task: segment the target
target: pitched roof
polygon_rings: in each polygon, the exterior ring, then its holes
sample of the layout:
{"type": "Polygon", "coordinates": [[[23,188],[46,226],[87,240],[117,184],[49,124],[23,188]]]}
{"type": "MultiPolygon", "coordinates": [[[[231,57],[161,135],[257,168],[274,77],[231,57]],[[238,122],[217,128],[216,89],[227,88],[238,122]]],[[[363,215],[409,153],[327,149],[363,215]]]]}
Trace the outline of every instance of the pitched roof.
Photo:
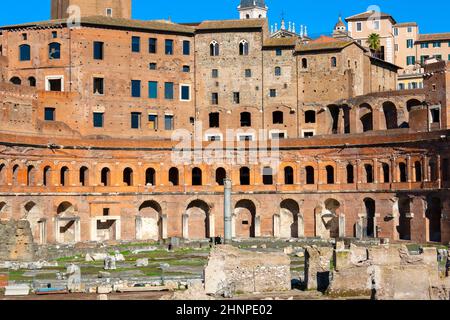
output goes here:
{"type": "Polygon", "coordinates": [[[241,9],[246,8],[252,8],[256,6],[257,7],[264,8],[266,7],[265,2],[265,0],[241,0],[240,6],[239,6],[241,9]]]}
{"type": "Polygon", "coordinates": [[[436,33],[434,34],[420,34],[417,40],[416,39],[416,43],[434,41],[446,41],[450,40],[450,33],[436,33]]]}
{"type": "Polygon", "coordinates": [[[238,20],[216,20],[204,21],[197,26],[195,30],[213,30],[234,29],[244,29],[261,28],[266,24],[266,19],[240,19],[238,20]]]}
{"type": "Polygon", "coordinates": [[[295,47],[295,51],[298,52],[324,51],[329,50],[339,50],[339,51],[352,44],[356,42],[352,41],[342,41],[337,40],[333,41],[320,41],[316,42],[312,41],[308,43],[303,44],[299,44],[295,47]]]}
{"type": "Polygon", "coordinates": [[[263,47],[295,47],[299,39],[296,37],[286,37],[282,38],[271,38],[265,39],[263,43],[263,47]]]}
{"type": "MultiPolygon", "coordinates": [[[[81,17],[81,25],[90,26],[100,26],[120,28],[143,30],[148,30],[181,33],[188,33],[193,34],[195,30],[194,26],[182,25],[168,21],[162,20],[155,20],[151,21],[117,18],[102,16],[81,17]]],[[[3,29],[29,28],[34,27],[48,27],[60,25],[64,26],[67,25],[67,19],[60,19],[58,20],[52,20],[30,23],[6,26],[0,28],[3,29]]]]}
{"type": "Polygon", "coordinates": [[[365,12],[348,17],[344,20],[349,21],[366,20],[373,17],[375,15],[376,17],[378,14],[381,19],[386,18],[390,19],[394,24],[396,23],[395,19],[390,15],[386,13],[380,12],[378,13],[373,10],[371,10],[365,12]]]}

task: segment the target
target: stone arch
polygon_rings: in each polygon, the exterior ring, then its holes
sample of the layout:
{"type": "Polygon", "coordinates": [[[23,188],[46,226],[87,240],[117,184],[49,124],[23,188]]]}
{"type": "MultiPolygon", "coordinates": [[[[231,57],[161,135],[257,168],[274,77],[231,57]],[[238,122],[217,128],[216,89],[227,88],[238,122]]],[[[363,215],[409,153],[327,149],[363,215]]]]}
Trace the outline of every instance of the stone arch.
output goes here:
{"type": "Polygon", "coordinates": [[[87,166],[81,166],[79,170],[79,182],[81,186],[88,186],[89,184],[89,170],[87,166]]]}
{"type": "Polygon", "coordinates": [[[253,238],[257,236],[257,227],[256,206],[254,202],[250,200],[246,199],[242,199],[237,202],[235,206],[233,217],[234,223],[233,222],[234,230],[233,235],[238,238],[253,238]]]}
{"type": "Polygon", "coordinates": [[[63,243],[67,244],[74,243],[80,241],[80,219],[78,216],[77,211],[74,205],[71,202],[65,201],[58,205],[56,212],[55,226],[56,230],[55,235],[57,243],[63,243]]]}
{"type": "Polygon", "coordinates": [[[427,208],[426,212],[427,226],[427,235],[428,233],[427,241],[432,242],[441,242],[442,240],[441,230],[442,208],[442,202],[440,198],[435,196],[429,196],[427,199],[427,208]]]}
{"type": "Polygon", "coordinates": [[[156,184],[156,170],[153,168],[147,168],[145,174],[145,185],[148,186],[155,186],[156,184]]]}
{"type": "Polygon", "coordinates": [[[69,181],[69,168],[67,166],[63,166],[60,170],[60,185],[63,186],[68,186],[70,182],[69,181]]]}
{"type": "Polygon", "coordinates": [[[183,238],[193,240],[199,240],[206,239],[211,237],[211,225],[212,227],[210,216],[211,211],[211,207],[205,201],[197,199],[190,202],[187,207],[185,214],[183,216],[183,238]]]}
{"type": "Polygon", "coordinates": [[[50,166],[45,166],[42,173],[43,175],[43,185],[46,186],[50,186],[52,181],[52,170],[50,166]]]}
{"type": "Polygon", "coordinates": [[[222,186],[224,185],[224,181],[227,176],[227,172],[226,171],[223,167],[218,167],[215,172],[215,176],[216,184],[220,186],[222,186]]]}
{"type": "Polygon", "coordinates": [[[201,169],[197,167],[196,167],[192,169],[191,185],[194,186],[202,186],[203,184],[203,173],[201,169]]]}
{"type": "Polygon", "coordinates": [[[293,185],[295,182],[294,174],[294,170],[292,166],[286,166],[284,169],[284,184],[287,185],[293,185]]]}
{"type": "Polygon", "coordinates": [[[104,186],[110,186],[111,184],[111,170],[107,167],[103,167],[101,171],[101,184],[104,186]]]}
{"type": "Polygon", "coordinates": [[[397,108],[395,104],[391,101],[387,101],[383,103],[382,107],[385,119],[386,129],[391,130],[389,129],[394,129],[398,128],[398,117],[397,108]]]}
{"type": "Polygon", "coordinates": [[[327,184],[335,184],[335,170],[334,166],[330,165],[327,165],[325,169],[326,169],[326,174],[327,184]]]}
{"type": "Polygon", "coordinates": [[[134,172],[132,168],[128,167],[123,170],[123,182],[125,186],[133,186],[134,184],[134,172]]]}
{"type": "Polygon", "coordinates": [[[341,204],[338,200],[331,198],[324,201],[324,206],[319,207],[323,209],[320,211],[316,211],[316,235],[326,239],[339,237],[339,216],[341,204]]]}
{"type": "Polygon", "coordinates": [[[165,234],[165,230],[164,219],[161,205],[157,201],[151,200],[147,200],[142,203],[139,207],[139,211],[136,217],[136,223],[135,227],[136,237],[137,240],[155,240],[155,241],[163,239],[165,234]]]}
{"type": "Polygon", "coordinates": [[[26,220],[29,222],[33,237],[35,243],[41,244],[45,244],[47,242],[46,233],[46,222],[44,218],[43,220],[43,215],[41,207],[37,205],[37,203],[33,201],[28,201],[23,205],[22,210],[22,220],[26,220]]]}
{"type": "Polygon", "coordinates": [[[362,132],[372,131],[374,129],[373,122],[373,109],[369,104],[365,103],[364,103],[359,106],[359,117],[361,128],[360,126],[362,132]]]}
{"type": "Polygon", "coordinates": [[[219,56],[220,48],[220,47],[219,43],[215,40],[213,40],[210,44],[210,56],[219,56]]]}
{"type": "Polygon", "coordinates": [[[10,83],[16,85],[21,85],[22,81],[19,77],[15,76],[10,79],[10,83]]]}
{"type": "Polygon", "coordinates": [[[240,41],[239,46],[239,55],[247,56],[249,53],[249,42],[246,40],[244,39],[240,41]]]}
{"type": "Polygon", "coordinates": [[[27,168],[27,178],[26,185],[29,186],[35,186],[37,182],[37,169],[32,165],[28,165],[27,168]]]}
{"type": "Polygon", "coordinates": [[[169,171],[169,182],[174,186],[178,186],[179,184],[179,169],[174,167],[172,167],[169,171]]]}
{"type": "Polygon", "coordinates": [[[19,174],[20,166],[17,164],[15,164],[12,169],[12,184],[13,186],[17,186],[19,183],[19,174]]]}
{"type": "Polygon", "coordinates": [[[303,218],[300,213],[300,207],[297,201],[290,199],[284,199],[280,204],[280,209],[279,213],[274,216],[274,234],[276,237],[287,238],[298,238],[304,236],[304,229],[303,218]]]}
{"type": "Polygon", "coordinates": [[[7,203],[4,201],[0,201],[0,220],[2,219],[6,219],[7,217],[7,208],[8,210],[7,203]]]}

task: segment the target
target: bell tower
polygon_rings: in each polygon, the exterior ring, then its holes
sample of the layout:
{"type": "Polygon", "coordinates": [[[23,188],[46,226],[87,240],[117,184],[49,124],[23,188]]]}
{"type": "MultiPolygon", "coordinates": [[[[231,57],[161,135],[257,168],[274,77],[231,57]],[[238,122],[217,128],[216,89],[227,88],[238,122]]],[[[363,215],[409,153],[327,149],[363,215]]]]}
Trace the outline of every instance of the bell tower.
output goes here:
{"type": "Polygon", "coordinates": [[[131,19],[131,4],[132,0],[51,0],[51,19],[64,19],[69,17],[68,9],[72,6],[77,6],[80,10],[70,10],[73,12],[80,12],[81,17],[92,16],[106,16],[114,18],[120,18],[131,19]]]}
{"type": "Polygon", "coordinates": [[[265,0],[241,0],[241,2],[239,6],[238,5],[238,10],[240,15],[240,19],[256,19],[267,18],[267,14],[268,8],[265,4],[265,0]]]}

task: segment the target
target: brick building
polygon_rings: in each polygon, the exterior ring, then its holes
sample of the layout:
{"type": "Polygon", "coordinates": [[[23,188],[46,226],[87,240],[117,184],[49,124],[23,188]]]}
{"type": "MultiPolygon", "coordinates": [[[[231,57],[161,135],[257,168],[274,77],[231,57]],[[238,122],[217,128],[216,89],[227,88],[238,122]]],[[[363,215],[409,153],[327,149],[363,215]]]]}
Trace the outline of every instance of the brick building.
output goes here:
{"type": "Polygon", "coordinates": [[[183,24],[166,21],[140,21],[130,19],[130,1],[53,1],[52,17],[61,18],[69,4],[80,5],[81,16],[76,26],[63,19],[1,27],[0,69],[0,219],[26,219],[30,221],[36,243],[68,243],[87,241],[165,239],[169,237],[200,239],[223,235],[223,179],[227,176],[233,180],[233,235],[238,238],[261,237],[383,237],[401,241],[450,242],[449,163],[449,65],[442,62],[430,65],[424,89],[396,91],[398,66],[373,56],[357,42],[345,37],[322,37],[312,40],[294,37],[271,37],[265,15],[267,8],[264,1],[242,2],[239,8],[242,19],[183,24]],[[259,135],[262,128],[269,143],[279,143],[279,163],[274,167],[250,160],[250,151],[266,152],[259,135]],[[182,133],[201,138],[183,149],[203,153],[207,161],[173,161],[179,144],[172,136],[182,133]],[[226,162],[208,151],[211,144],[235,156],[245,151],[242,162],[226,162]],[[263,18],[247,17],[246,10],[250,16],[259,11],[263,18]],[[235,129],[230,137],[225,130],[235,129]]]}

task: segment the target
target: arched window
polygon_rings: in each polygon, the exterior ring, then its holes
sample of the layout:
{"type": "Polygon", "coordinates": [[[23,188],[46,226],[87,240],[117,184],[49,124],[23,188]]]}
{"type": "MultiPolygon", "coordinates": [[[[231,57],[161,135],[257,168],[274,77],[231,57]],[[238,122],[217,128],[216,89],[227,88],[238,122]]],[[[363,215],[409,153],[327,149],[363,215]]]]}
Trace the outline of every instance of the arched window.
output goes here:
{"type": "Polygon", "coordinates": [[[62,167],[60,171],[60,185],[63,186],[67,186],[69,183],[69,171],[68,167],[62,167]]]}
{"type": "Polygon", "coordinates": [[[389,183],[390,181],[390,169],[389,164],[385,163],[382,164],[383,175],[384,179],[383,178],[384,183],[389,183]]]}
{"type": "Polygon", "coordinates": [[[210,43],[210,56],[219,56],[219,43],[215,40],[210,43]]]}
{"type": "Polygon", "coordinates": [[[127,186],[133,186],[133,170],[130,168],[125,168],[123,172],[123,183],[127,186]]]}
{"type": "Polygon", "coordinates": [[[19,46],[19,57],[20,61],[30,61],[31,59],[31,50],[29,45],[24,44],[19,46]]]}
{"type": "Polygon", "coordinates": [[[400,178],[400,182],[407,182],[407,168],[405,163],[403,162],[399,163],[400,178]]]}
{"type": "Polygon", "coordinates": [[[334,168],[333,166],[326,166],[327,182],[327,184],[333,184],[335,183],[334,168]]]}
{"type": "Polygon", "coordinates": [[[28,80],[29,86],[32,87],[36,87],[36,78],[32,77],[29,77],[28,80]]]}
{"type": "Polygon", "coordinates": [[[223,168],[218,168],[216,171],[216,183],[221,186],[224,185],[224,181],[226,177],[226,170],[223,168]]]}
{"type": "Polygon", "coordinates": [[[199,168],[194,168],[192,171],[192,185],[195,186],[201,186],[202,184],[202,170],[199,168]]]}
{"type": "Polygon", "coordinates": [[[58,43],[50,43],[49,46],[49,59],[52,60],[60,59],[60,51],[61,45],[58,43]]]}
{"type": "Polygon", "coordinates": [[[276,111],[272,113],[273,117],[273,124],[283,124],[284,122],[284,116],[282,111],[276,111]]]}
{"type": "Polygon", "coordinates": [[[331,67],[337,67],[337,61],[336,57],[331,57],[331,67]]]}
{"type": "Polygon", "coordinates": [[[273,169],[270,167],[264,167],[263,170],[263,184],[266,185],[273,185],[273,169]]]}
{"type": "Polygon", "coordinates": [[[239,45],[239,54],[241,55],[245,55],[246,57],[249,53],[249,44],[246,40],[242,40],[239,45]]]}
{"type": "Polygon", "coordinates": [[[81,186],[88,186],[89,184],[89,169],[86,167],[84,166],[80,168],[79,175],[79,181],[81,186]]]}
{"type": "Polygon", "coordinates": [[[293,185],[294,183],[294,171],[292,167],[288,166],[289,167],[285,167],[284,172],[285,179],[284,183],[287,185],[293,185]]]}
{"type": "Polygon", "coordinates": [[[281,67],[275,67],[275,76],[281,76],[282,71],[281,73],[281,67]]]}
{"type": "Polygon", "coordinates": [[[309,110],[305,112],[305,123],[316,123],[316,112],[313,110],[309,110]]]}
{"type": "Polygon", "coordinates": [[[422,166],[420,161],[416,161],[415,164],[415,181],[417,182],[421,182],[422,180],[422,166]]]}
{"type": "Polygon", "coordinates": [[[369,164],[365,164],[364,166],[366,175],[366,182],[368,183],[372,183],[374,182],[373,173],[373,166],[369,164]]]}
{"type": "Polygon", "coordinates": [[[48,186],[50,184],[51,180],[51,168],[48,166],[46,166],[43,171],[43,184],[44,186],[48,186]]]}
{"type": "Polygon", "coordinates": [[[306,180],[306,184],[311,185],[315,184],[315,175],[314,168],[312,166],[308,166],[305,168],[306,180]]]}
{"type": "Polygon", "coordinates": [[[308,62],[306,58],[302,58],[302,60],[301,64],[303,69],[307,69],[308,67],[308,62]]]}
{"type": "Polygon", "coordinates": [[[347,174],[347,183],[349,184],[353,184],[354,182],[354,166],[350,164],[348,164],[346,168],[347,174]]]}
{"type": "Polygon", "coordinates": [[[241,127],[251,127],[251,113],[247,112],[242,112],[240,115],[240,119],[241,127]]]}
{"type": "Polygon", "coordinates": [[[19,165],[15,165],[13,166],[12,175],[12,184],[14,185],[18,185],[18,179],[19,169],[19,165]]]}
{"type": "Polygon", "coordinates": [[[179,170],[176,168],[174,167],[169,170],[169,182],[172,183],[173,186],[178,186],[179,184],[179,170]]]}
{"type": "Polygon", "coordinates": [[[146,186],[155,186],[156,184],[156,173],[155,169],[151,168],[148,168],[146,171],[146,183],[145,181],[146,186]]]}
{"type": "Polygon", "coordinates": [[[244,167],[240,168],[240,185],[250,185],[250,169],[247,167],[244,167]]]}
{"type": "Polygon", "coordinates": [[[35,183],[35,167],[31,165],[27,167],[27,186],[33,186],[35,183]]]}
{"type": "Polygon", "coordinates": [[[111,172],[109,168],[103,168],[101,172],[101,182],[103,186],[110,186],[111,182],[111,172]]]}
{"type": "Polygon", "coordinates": [[[21,85],[21,81],[22,82],[20,78],[15,76],[16,77],[12,77],[10,80],[10,84],[11,83],[15,85],[21,85]]]}

